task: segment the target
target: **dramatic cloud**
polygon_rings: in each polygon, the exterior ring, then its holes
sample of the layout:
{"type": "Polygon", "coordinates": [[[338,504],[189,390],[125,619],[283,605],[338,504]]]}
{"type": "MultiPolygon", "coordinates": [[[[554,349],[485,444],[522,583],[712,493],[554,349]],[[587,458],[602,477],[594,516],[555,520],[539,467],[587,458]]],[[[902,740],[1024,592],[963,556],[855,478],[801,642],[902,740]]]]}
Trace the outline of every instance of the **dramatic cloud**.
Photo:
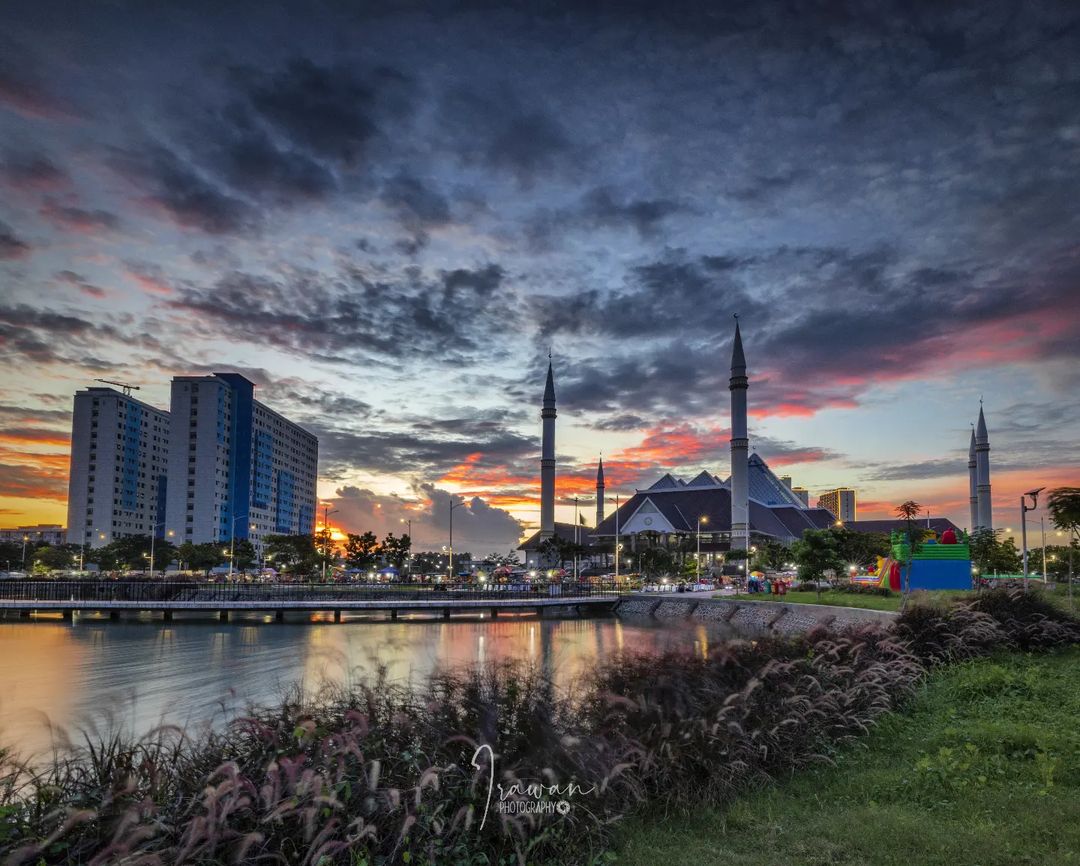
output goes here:
{"type": "Polygon", "coordinates": [[[18,154],[9,156],[0,161],[0,179],[12,188],[24,192],[47,192],[60,190],[68,186],[70,179],[64,170],[45,156],[31,154],[18,154]]]}
{"type": "Polygon", "coordinates": [[[86,278],[75,272],[68,270],[56,273],[55,278],[59,281],[65,283],[74,287],[87,296],[99,299],[106,297],[108,293],[104,289],[88,282],[86,278]]]}
{"type": "Polygon", "coordinates": [[[31,250],[30,246],[16,235],[13,229],[4,222],[0,220],[0,260],[9,260],[20,259],[28,256],[31,250]]]}
{"type": "Polygon", "coordinates": [[[239,334],[254,342],[268,342],[278,348],[331,361],[363,358],[374,354],[410,360],[433,356],[465,358],[473,356],[485,345],[484,326],[511,322],[515,315],[510,296],[503,290],[504,274],[500,266],[492,264],[479,268],[447,270],[430,279],[420,279],[411,273],[394,280],[377,279],[355,268],[337,275],[336,280],[312,271],[297,271],[276,278],[237,272],[223,276],[213,287],[183,287],[178,299],[167,302],[172,309],[195,313],[234,338],[239,334]]]}
{"type": "Polygon", "coordinates": [[[48,198],[38,212],[42,216],[59,228],[81,233],[92,234],[102,231],[116,229],[121,223],[116,215],[104,210],[90,210],[65,204],[48,198]]]}
{"type": "Polygon", "coordinates": [[[167,147],[157,146],[143,152],[130,152],[122,154],[113,160],[113,167],[142,191],[141,201],[147,207],[184,228],[197,229],[210,234],[250,233],[258,228],[261,218],[257,210],[248,202],[233,195],[216,183],[197,167],[185,161],[167,147]]]}

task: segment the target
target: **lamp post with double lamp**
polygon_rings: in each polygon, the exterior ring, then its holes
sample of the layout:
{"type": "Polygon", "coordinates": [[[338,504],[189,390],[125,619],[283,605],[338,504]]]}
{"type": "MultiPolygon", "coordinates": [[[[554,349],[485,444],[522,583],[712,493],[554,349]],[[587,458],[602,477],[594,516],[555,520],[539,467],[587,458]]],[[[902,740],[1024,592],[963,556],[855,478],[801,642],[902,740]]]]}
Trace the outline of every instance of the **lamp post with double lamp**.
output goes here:
{"type": "Polygon", "coordinates": [[[450,501],[449,524],[449,546],[448,551],[449,555],[448,574],[450,582],[453,582],[454,575],[453,568],[453,513],[455,509],[464,505],[464,502],[454,503],[452,495],[450,501]]]}
{"type": "Polygon", "coordinates": [[[708,519],[707,515],[700,515],[697,521],[697,540],[696,563],[696,578],[698,582],[700,582],[701,572],[700,573],[701,541],[701,527],[703,523],[708,523],[708,519]]]}
{"type": "MultiPolygon", "coordinates": [[[[250,514],[246,513],[235,517],[232,521],[230,531],[229,564],[228,581],[233,581],[234,567],[235,543],[235,529],[238,522],[243,519],[248,519],[250,514]]],[[[248,529],[253,530],[256,528],[255,524],[250,524],[248,529]]]]}

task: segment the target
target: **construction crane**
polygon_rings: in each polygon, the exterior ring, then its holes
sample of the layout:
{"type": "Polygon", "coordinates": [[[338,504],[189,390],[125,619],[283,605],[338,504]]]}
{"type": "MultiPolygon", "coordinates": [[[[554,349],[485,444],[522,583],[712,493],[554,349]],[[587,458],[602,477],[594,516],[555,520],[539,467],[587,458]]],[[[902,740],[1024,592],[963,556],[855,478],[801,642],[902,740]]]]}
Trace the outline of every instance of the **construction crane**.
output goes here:
{"type": "Polygon", "coordinates": [[[104,378],[97,378],[94,380],[102,383],[116,386],[121,388],[125,396],[131,396],[131,390],[140,390],[139,386],[126,383],[103,379],[104,378]]]}

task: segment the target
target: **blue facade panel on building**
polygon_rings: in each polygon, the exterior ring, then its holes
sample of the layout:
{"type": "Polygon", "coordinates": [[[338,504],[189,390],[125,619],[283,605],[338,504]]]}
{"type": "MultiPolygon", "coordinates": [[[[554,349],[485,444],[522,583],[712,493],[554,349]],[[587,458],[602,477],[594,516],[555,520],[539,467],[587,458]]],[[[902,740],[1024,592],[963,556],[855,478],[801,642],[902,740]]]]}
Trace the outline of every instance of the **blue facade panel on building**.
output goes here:
{"type": "Polygon", "coordinates": [[[122,426],[121,479],[120,505],[125,510],[134,511],[139,508],[138,496],[141,428],[143,416],[142,408],[136,403],[127,405],[125,419],[122,426]]]}
{"type": "Polygon", "coordinates": [[[268,508],[272,499],[273,487],[273,456],[274,438],[272,434],[263,430],[256,430],[254,438],[254,451],[253,455],[254,477],[252,506],[263,509],[268,508]]]}
{"type": "Polygon", "coordinates": [[[277,506],[275,516],[275,532],[287,534],[292,532],[292,518],[295,506],[295,479],[291,473],[284,471],[279,471],[277,485],[277,506]]]}
{"type": "Polygon", "coordinates": [[[155,528],[154,535],[159,539],[164,538],[166,530],[167,480],[167,474],[160,474],[157,478],[157,493],[155,507],[155,528]]]}

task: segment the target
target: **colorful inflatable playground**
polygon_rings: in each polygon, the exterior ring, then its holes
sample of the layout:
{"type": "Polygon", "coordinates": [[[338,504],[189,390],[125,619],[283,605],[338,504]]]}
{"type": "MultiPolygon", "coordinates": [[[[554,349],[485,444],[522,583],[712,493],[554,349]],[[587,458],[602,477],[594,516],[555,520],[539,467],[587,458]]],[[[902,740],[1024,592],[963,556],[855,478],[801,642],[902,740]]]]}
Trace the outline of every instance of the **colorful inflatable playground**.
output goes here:
{"type": "Polygon", "coordinates": [[[899,591],[906,588],[913,590],[967,590],[972,588],[972,569],[968,536],[962,532],[958,536],[950,529],[945,531],[939,539],[934,535],[917,543],[912,554],[906,535],[901,532],[892,532],[889,556],[878,558],[878,572],[854,577],[853,582],[899,591]],[[910,586],[905,586],[904,577],[910,555],[910,586]]]}

